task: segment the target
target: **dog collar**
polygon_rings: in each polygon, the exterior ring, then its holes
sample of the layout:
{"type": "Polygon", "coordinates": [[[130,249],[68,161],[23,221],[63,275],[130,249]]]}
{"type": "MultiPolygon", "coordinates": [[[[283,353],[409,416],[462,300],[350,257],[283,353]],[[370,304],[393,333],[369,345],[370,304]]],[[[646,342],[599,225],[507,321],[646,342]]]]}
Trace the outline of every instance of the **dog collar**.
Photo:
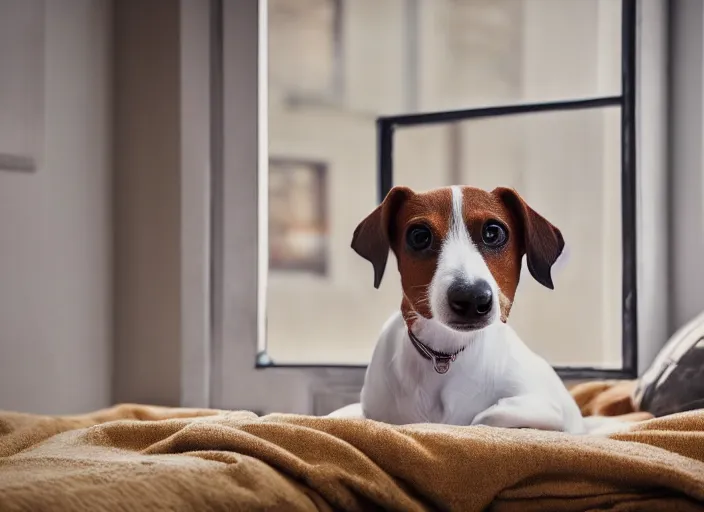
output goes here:
{"type": "Polygon", "coordinates": [[[455,361],[456,357],[463,349],[461,349],[453,354],[448,354],[436,351],[425,345],[408,329],[409,337],[413,345],[423,358],[432,361],[434,369],[438,374],[444,374],[449,371],[451,363],[455,361]]]}

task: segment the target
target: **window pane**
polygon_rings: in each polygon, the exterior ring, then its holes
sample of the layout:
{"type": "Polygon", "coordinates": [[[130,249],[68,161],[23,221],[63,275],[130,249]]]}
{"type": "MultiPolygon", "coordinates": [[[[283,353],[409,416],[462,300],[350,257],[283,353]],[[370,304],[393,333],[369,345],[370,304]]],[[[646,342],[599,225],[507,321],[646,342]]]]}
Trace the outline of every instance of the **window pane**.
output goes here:
{"type": "Polygon", "coordinates": [[[564,266],[553,271],[555,289],[551,291],[534,281],[524,264],[518,289],[509,321],[526,343],[555,365],[621,368],[621,266],[620,108],[604,109],[534,114],[475,120],[450,125],[399,129],[395,136],[395,183],[421,189],[457,183],[467,184],[490,190],[497,186],[515,187],[529,205],[559,228],[565,238],[569,255],[564,266]]]}
{"type": "Polygon", "coordinates": [[[419,90],[419,104],[411,107],[420,110],[445,110],[506,103],[532,102],[596,96],[620,95],[621,85],[621,2],[615,0],[418,0],[419,17],[417,39],[419,90]]]}
{"type": "Polygon", "coordinates": [[[324,103],[338,111],[355,112],[359,115],[396,114],[403,112],[467,108],[502,103],[527,102],[621,94],[621,2],[617,0],[388,0],[269,0],[269,83],[271,99],[285,104],[324,103]]]}
{"type": "MultiPolygon", "coordinates": [[[[270,207],[271,226],[267,318],[267,352],[276,363],[367,363],[383,322],[399,306],[401,293],[394,261],[390,259],[380,291],[374,289],[371,265],[351,251],[350,241],[357,223],[377,206],[376,144],[375,119],[378,115],[428,109],[455,108],[529,100],[617,93],[620,61],[620,2],[613,0],[386,0],[269,0],[269,85],[270,207]],[[320,197],[313,200],[315,184],[306,180],[294,203],[292,187],[279,169],[280,162],[313,162],[325,169],[320,197]],[[285,26],[271,14],[275,4],[298,10],[298,21],[285,26]],[[447,34],[450,20],[455,25],[452,51],[447,34]],[[310,263],[294,265],[282,263],[296,258],[310,263]],[[456,17],[449,15],[450,4],[454,5],[456,17]]],[[[502,172],[463,176],[458,170],[465,162],[512,163],[508,156],[521,154],[518,124],[531,122],[531,126],[556,123],[558,132],[565,127],[558,114],[514,120],[479,121],[484,139],[465,140],[458,129],[441,126],[400,131],[397,136],[396,181],[422,189],[461,181],[482,187],[502,172]],[[509,137],[516,147],[510,151],[502,149],[501,141],[509,137]],[[460,142],[466,149],[460,152],[454,149],[460,142]]],[[[618,125],[614,134],[603,132],[603,143],[618,149],[618,125]]],[[[518,304],[513,321],[526,323],[518,304]]],[[[605,166],[589,166],[590,172],[601,176],[605,166]]],[[[580,145],[604,154],[588,140],[580,145]]],[[[591,161],[586,156],[565,169],[591,161]]],[[[535,185],[530,176],[518,188],[535,185]]],[[[620,354],[620,330],[613,342],[620,354]]],[[[572,130],[570,137],[581,141],[579,130],[572,130]]],[[[550,195],[543,208],[558,208],[551,201],[550,195]]],[[[529,148],[543,142],[524,139],[529,148]]],[[[591,118],[589,113],[572,113],[581,119],[591,118]]],[[[617,210],[613,227],[621,226],[617,210]]],[[[533,286],[526,277],[521,288],[533,286]]],[[[530,187],[539,204],[542,198],[530,187]]],[[[575,179],[569,172],[562,179],[575,179]]]]}

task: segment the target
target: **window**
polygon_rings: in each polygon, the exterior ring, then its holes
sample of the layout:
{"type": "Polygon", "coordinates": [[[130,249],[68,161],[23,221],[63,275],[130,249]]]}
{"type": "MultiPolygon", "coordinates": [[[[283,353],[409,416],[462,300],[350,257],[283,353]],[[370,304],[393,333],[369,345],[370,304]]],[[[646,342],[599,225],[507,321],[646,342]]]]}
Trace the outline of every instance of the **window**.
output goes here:
{"type": "MultiPolygon", "coordinates": [[[[344,43],[344,56],[323,45],[304,55],[304,47],[284,40],[311,23],[314,17],[284,30],[271,9],[284,0],[269,0],[269,155],[294,154],[302,160],[326,162],[326,275],[302,272],[282,274],[271,255],[266,310],[266,355],[276,365],[366,365],[382,324],[399,305],[401,293],[398,273],[391,263],[380,290],[374,290],[369,266],[348,247],[356,224],[376,206],[393,181],[421,189],[459,183],[489,188],[500,184],[517,188],[533,207],[558,225],[567,239],[571,257],[566,268],[556,275],[556,291],[543,290],[524,273],[510,321],[529,345],[558,367],[589,368],[591,372],[633,370],[635,319],[632,301],[622,315],[622,300],[635,278],[626,260],[633,257],[633,161],[620,148],[632,148],[632,134],[622,131],[632,113],[627,94],[622,94],[622,63],[632,64],[634,19],[622,17],[622,3],[614,1],[512,0],[456,0],[381,2],[369,0],[342,0],[337,4],[339,36],[344,43]],[[325,69],[344,68],[343,95],[338,103],[323,105],[291,104],[274,91],[283,83],[294,83],[299,69],[289,63],[325,59],[325,69]]],[[[281,232],[270,232],[269,253],[280,252],[281,232]]],[[[278,182],[281,169],[272,164],[268,179],[278,182]]],[[[291,207],[286,218],[293,222],[294,208],[309,209],[317,202],[291,207]]],[[[269,207],[270,217],[281,204],[271,196],[269,207]]],[[[623,12],[632,17],[632,1],[625,0],[623,12]]]]}
{"type": "MultiPolygon", "coordinates": [[[[445,37],[441,13],[451,0],[342,0],[341,34],[344,45],[344,94],[335,102],[294,102],[271,92],[274,86],[266,76],[273,29],[267,17],[268,2],[216,2],[212,20],[214,89],[211,270],[212,332],[200,373],[187,372],[190,387],[208,391],[210,399],[197,405],[322,415],[359,399],[364,373],[381,326],[399,303],[398,275],[391,260],[380,290],[374,290],[368,264],[349,249],[352,232],[361,218],[379,203],[379,189],[376,121],[407,113],[490,108],[465,121],[395,127],[393,174],[384,176],[420,189],[465,179],[484,188],[499,180],[518,187],[536,209],[563,225],[573,257],[556,277],[556,291],[543,290],[524,275],[510,319],[525,340],[556,366],[593,366],[586,372],[563,372],[564,377],[596,377],[624,375],[622,332],[638,318],[638,354],[641,371],[649,364],[671,332],[668,327],[669,247],[661,242],[671,234],[673,218],[669,217],[667,181],[672,167],[668,161],[668,18],[675,19],[676,93],[689,86],[701,92],[688,77],[701,63],[691,51],[702,38],[697,5],[638,0],[638,21],[621,17],[622,3],[615,0],[522,0],[516,29],[521,65],[505,64],[516,73],[510,95],[489,87],[482,91],[463,90],[463,98],[446,98],[448,49],[436,39],[445,37]],[[325,163],[326,274],[268,269],[269,159],[325,163]],[[605,229],[592,246],[618,240],[600,259],[614,253],[619,262],[633,250],[624,237],[637,231],[638,297],[623,312],[621,279],[633,279],[634,262],[609,266],[613,274],[589,276],[608,285],[602,289],[611,299],[607,314],[590,315],[608,307],[604,302],[585,312],[569,339],[553,335],[552,324],[538,320],[551,300],[570,310],[581,290],[569,283],[580,252],[580,212],[566,206],[531,176],[543,163],[542,180],[556,177],[570,185],[568,198],[576,194],[580,180],[588,180],[592,191],[605,175],[615,184],[599,197],[581,198],[580,208],[617,207],[612,220],[597,211],[605,229]],[[633,44],[621,45],[621,38],[632,43],[637,27],[637,144],[622,154],[621,89],[621,55],[633,65],[633,44]],[[624,156],[637,149],[637,226],[620,213],[634,211],[632,204],[619,200],[634,183],[617,178],[624,156]],[[588,97],[587,107],[551,112],[556,100],[571,102],[588,97]],[[529,110],[517,115],[485,116],[517,107],[529,110]],[[609,329],[615,338],[591,340],[592,333],[609,329]],[[560,144],[569,144],[571,159],[560,153],[560,144]],[[414,101],[408,101],[408,90],[418,94],[414,101]],[[409,66],[412,50],[420,56],[409,66]],[[416,77],[416,87],[409,87],[409,77],[416,77]]],[[[673,165],[686,198],[675,201],[674,224],[680,247],[688,247],[700,199],[690,191],[700,152],[691,137],[675,137],[677,158],[673,165]]],[[[689,134],[697,114],[686,94],[674,94],[678,128],[689,134]]],[[[694,252],[682,250],[672,262],[691,291],[696,288],[694,252]]],[[[494,68],[474,68],[477,85],[495,74],[494,68]]],[[[184,356],[189,362],[202,345],[199,337],[197,347],[187,346],[184,356]]],[[[676,300],[694,307],[680,286],[676,300]]],[[[464,0],[476,7],[480,0],[464,0]]]]}
{"type": "Polygon", "coordinates": [[[323,164],[282,160],[271,160],[269,166],[269,268],[273,271],[302,271],[325,275],[327,262],[327,233],[325,213],[325,176],[326,170],[323,164]]]}

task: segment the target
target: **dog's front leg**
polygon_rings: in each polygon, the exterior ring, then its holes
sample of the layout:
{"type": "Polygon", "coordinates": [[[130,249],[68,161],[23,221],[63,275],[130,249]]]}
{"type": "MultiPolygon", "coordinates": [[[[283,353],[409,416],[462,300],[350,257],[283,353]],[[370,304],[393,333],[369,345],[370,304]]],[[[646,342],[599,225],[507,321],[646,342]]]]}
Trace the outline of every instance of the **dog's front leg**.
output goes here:
{"type": "Polygon", "coordinates": [[[526,428],[555,431],[565,431],[564,417],[560,408],[554,403],[539,395],[532,395],[528,394],[500,399],[497,403],[477,415],[472,422],[472,425],[483,425],[507,428],[526,428]]]}

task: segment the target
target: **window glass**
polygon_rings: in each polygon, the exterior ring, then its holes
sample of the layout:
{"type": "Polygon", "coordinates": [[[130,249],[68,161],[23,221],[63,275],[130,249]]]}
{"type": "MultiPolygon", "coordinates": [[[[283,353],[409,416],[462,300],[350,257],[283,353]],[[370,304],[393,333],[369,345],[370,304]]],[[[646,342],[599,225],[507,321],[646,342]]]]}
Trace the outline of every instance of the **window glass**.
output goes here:
{"type": "MultiPolygon", "coordinates": [[[[378,205],[376,118],[382,115],[620,94],[620,1],[605,0],[269,0],[269,33],[270,269],[267,292],[267,353],[276,364],[366,364],[384,322],[401,303],[401,290],[393,256],[380,289],[373,289],[372,267],[349,247],[355,226],[378,205]],[[279,162],[312,162],[325,171],[301,170],[302,185],[289,182],[297,166],[279,162]]],[[[484,119],[476,122],[398,130],[395,139],[395,183],[422,189],[457,183],[483,187],[513,186],[563,230],[571,249],[571,258],[552,292],[540,288],[525,272],[510,323],[554,364],[620,366],[620,127],[618,109],[484,119]],[[587,305],[576,319],[577,304],[587,305]]]]}

